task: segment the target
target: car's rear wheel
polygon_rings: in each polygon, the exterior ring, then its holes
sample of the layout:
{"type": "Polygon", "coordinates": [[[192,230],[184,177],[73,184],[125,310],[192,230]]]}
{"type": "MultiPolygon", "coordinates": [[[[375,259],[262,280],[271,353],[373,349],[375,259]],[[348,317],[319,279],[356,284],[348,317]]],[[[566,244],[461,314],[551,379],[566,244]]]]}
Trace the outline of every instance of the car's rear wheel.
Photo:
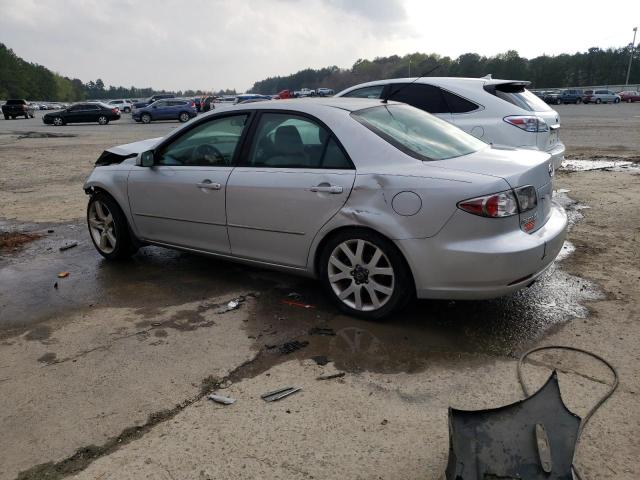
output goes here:
{"type": "Polygon", "coordinates": [[[619,98],[615,98],[613,103],[616,104],[617,104],[621,101],[620,100],[619,98]]]}
{"type": "Polygon", "coordinates": [[[126,113],[130,113],[131,111],[132,110],[128,107],[127,107],[122,110],[126,113]]]}
{"type": "Polygon", "coordinates": [[[602,100],[599,98],[595,100],[596,105],[597,104],[601,104],[602,100]]]}
{"type": "Polygon", "coordinates": [[[97,120],[100,125],[104,125],[108,124],[109,120],[108,119],[105,115],[100,115],[97,120]]]}
{"type": "Polygon", "coordinates": [[[556,101],[556,102],[557,105],[561,105],[562,103],[562,101],[559,97],[556,101]]]}
{"type": "Polygon", "coordinates": [[[408,268],[401,254],[391,242],[382,236],[368,230],[352,229],[342,231],[330,238],[326,244],[320,258],[320,276],[326,291],[341,310],[350,315],[371,319],[379,319],[404,306],[410,298],[413,291],[413,285],[408,268]]]}
{"type": "Polygon", "coordinates": [[[582,99],[581,98],[577,98],[576,100],[576,104],[580,104],[582,103],[582,99]]]}
{"type": "Polygon", "coordinates": [[[183,123],[187,122],[190,118],[189,114],[185,112],[181,112],[179,116],[179,120],[182,124],[183,123]]]}
{"type": "Polygon", "coordinates": [[[59,117],[54,117],[53,122],[54,125],[57,126],[62,126],[64,125],[64,121],[62,118],[58,116],[59,117]]]}
{"type": "Polygon", "coordinates": [[[632,103],[632,99],[628,98],[630,99],[627,99],[627,103],[632,103]]]}
{"type": "Polygon", "coordinates": [[[24,115],[25,119],[29,119],[30,117],[30,116],[28,113],[24,115]]]}
{"type": "Polygon", "coordinates": [[[87,221],[90,234],[93,243],[95,247],[102,256],[110,260],[117,260],[130,257],[137,249],[131,239],[129,232],[128,224],[125,216],[115,200],[110,196],[103,192],[99,192],[91,196],[87,210],[87,221]]]}
{"type": "Polygon", "coordinates": [[[5,115],[3,115],[5,120],[9,120],[9,115],[3,114],[5,115]]]}
{"type": "Polygon", "coordinates": [[[149,124],[151,121],[152,120],[150,114],[146,113],[144,113],[143,115],[142,113],[141,119],[142,123],[149,124]]]}

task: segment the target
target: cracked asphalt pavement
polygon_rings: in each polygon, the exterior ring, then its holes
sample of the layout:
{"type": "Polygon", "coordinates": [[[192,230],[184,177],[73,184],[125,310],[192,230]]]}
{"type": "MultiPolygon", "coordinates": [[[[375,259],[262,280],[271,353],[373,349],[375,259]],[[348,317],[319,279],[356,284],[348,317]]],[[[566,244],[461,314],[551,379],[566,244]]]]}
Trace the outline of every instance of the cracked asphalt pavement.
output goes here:
{"type": "MultiPolygon", "coordinates": [[[[588,424],[576,461],[584,479],[636,479],[640,477],[638,341],[640,304],[640,176],[637,169],[558,172],[556,186],[573,222],[563,257],[536,285],[511,297],[481,302],[419,301],[386,322],[374,323],[342,316],[329,304],[314,281],[155,247],[146,247],[128,263],[108,264],[94,251],[83,221],[86,198],[80,185],[104,147],[162,135],[178,124],[136,125],[127,118],[107,126],[46,127],[37,119],[0,122],[0,232],[38,233],[32,241],[0,250],[0,432],[0,479],[246,479],[260,478],[439,479],[445,470],[448,450],[447,408],[477,409],[499,406],[523,398],[514,367],[520,353],[535,345],[562,344],[592,350],[610,360],[620,370],[620,388],[588,424]],[[278,402],[265,403],[259,395],[284,386],[302,387],[301,391],[278,402]],[[233,405],[218,405],[205,397],[212,392],[237,399],[233,405]],[[294,340],[303,347],[286,354],[280,346],[294,340]],[[79,245],[64,252],[58,249],[72,240],[79,245]],[[316,378],[339,373],[345,375],[322,381],[316,378]]],[[[611,158],[639,161],[640,105],[558,106],[563,122],[562,137],[576,159],[611,158]]],[[[553,367],[559,370],[563,399],[574,412],[583,416],[612,381],[606,369],[590,359],[566,352],[541,352],[524,368],[529,388],[541,386],[553,367]]]]}

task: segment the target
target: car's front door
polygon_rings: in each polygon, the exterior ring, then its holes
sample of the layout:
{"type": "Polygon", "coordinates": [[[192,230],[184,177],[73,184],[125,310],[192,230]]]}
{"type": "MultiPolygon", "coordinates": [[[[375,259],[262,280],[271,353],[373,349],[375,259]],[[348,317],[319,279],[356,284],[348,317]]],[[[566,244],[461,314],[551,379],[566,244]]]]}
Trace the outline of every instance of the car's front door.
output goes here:
{"type": "Polygon", "coordinates": [[[163,100],[159,100],[152,104],[150,108],[152,117],[155,120],[163,120],[167,119],[167,101],[163,100]]]}
{"type": "Polygon", "coordinates": [[[229,253],[230,249],[227,233],[225,203],[227,181],[233,168],[234,159],[249,117],[249,113],[237,113],[229,115],[212,117],[207,121],[190,129],[166,145],[161,145],[154,153],[155,166],[151,167],[136,166],[131,171],[128,181],[129,200],[136,228],[142,238],[151,241],[218,253],[229,253]]]}
{"type": "Polygon", "coordinates": [[[65,122],[70,123],[74,123],[79,122],[84,108],[84,104],[76,104],[68,108],[63,114],[65,122]]]}
{"type": "Polygon", "coordinates": [[[246,149],[240,164],[232,172],[227,185],[227,216],[229,237],[233,255],[278,264],[300,267],[305,265],[312,240],[323,225],[338,212],[347,200],[355,180],[355,169],[336,138],[328,129],[313,118],[289,112],[262,112],[257,121],[250,147],[246,149]]]}

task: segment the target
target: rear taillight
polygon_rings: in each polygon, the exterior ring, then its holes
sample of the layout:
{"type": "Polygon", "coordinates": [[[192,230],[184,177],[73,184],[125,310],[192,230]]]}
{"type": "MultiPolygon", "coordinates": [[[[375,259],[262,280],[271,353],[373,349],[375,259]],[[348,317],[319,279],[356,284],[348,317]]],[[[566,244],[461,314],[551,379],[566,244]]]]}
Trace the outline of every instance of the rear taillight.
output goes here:
{"type": "Polygon", "coordinates": [[[192,102],[191,104],[192,108],[195,108],[196,104],[195,106],[195,102],[192,102]]]}
{"type": "Polygon", "coordinates": [[[117,114],[118,112],[119,114],[119,110],[116,106],[116,108],[114,108],[113,107],[112,112],[117,114]]]}
{"type": "Polygon", "coordinates": [[[504,121],[510,124],[528,132],[545,132],[549,130],[548,126],[544,120],[536,116],[508,116],[504,117],[504,121]]]}
{"type": "Polygon", "coordinates": [[[492,218],[498,218],[511,216],[534,209],[537,205],[537,194],[534,186],[524,186],[516,189],[466,200],[458,203],[458,208],[472,214],[492,218]]]}

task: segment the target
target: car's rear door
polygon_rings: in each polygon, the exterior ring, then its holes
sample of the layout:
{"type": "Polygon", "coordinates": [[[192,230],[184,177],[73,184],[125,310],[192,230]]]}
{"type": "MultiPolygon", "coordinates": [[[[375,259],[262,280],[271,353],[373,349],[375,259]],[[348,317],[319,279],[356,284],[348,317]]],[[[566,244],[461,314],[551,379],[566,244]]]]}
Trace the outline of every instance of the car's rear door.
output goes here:
{"type": "Polygon", "coordinates": [[[394,83],[386,85],[382,95],[383,98],[405,103],[437,116],[446,121],[452,122],[452,115],[443,94],[442,90],[436,86],[417,82],[415,83],[394,83]]]}
{"type": "Polygon", "coordinates": [[[232,171],[238,147],[241,143],[250,113],[235,113],[210,117],[206,122],[197,124],[166,144],[158,147],[154,154],[155,165],[151,167],[136,166],[131,171],[128,181],[129,202],[138,234],[144,239],[159,243],[223,254],[230,252],[226,223],[225,195],[228,177],[232,171]]]}
{"type": "Polygon", "coordinates": [[[78,121],[85,122],[97,122],[98,118],[100,115],[100,107],[95,104],[86,104],[83,109],[80,115],[80,120],[78,121]]]}
{"type": "Polygon", "coordinates": [[[355,179],[355,169],[342,147],[331,132],[316,119],[293,112],[273,112],[265,111],[260,114],[251,139],[242,155],[241,163],[232,172],[227,185],[227,216],[232,255],[282,265],[305,267],[312,239],[323,225],[338,212],[347,200],[355,179]]]}

